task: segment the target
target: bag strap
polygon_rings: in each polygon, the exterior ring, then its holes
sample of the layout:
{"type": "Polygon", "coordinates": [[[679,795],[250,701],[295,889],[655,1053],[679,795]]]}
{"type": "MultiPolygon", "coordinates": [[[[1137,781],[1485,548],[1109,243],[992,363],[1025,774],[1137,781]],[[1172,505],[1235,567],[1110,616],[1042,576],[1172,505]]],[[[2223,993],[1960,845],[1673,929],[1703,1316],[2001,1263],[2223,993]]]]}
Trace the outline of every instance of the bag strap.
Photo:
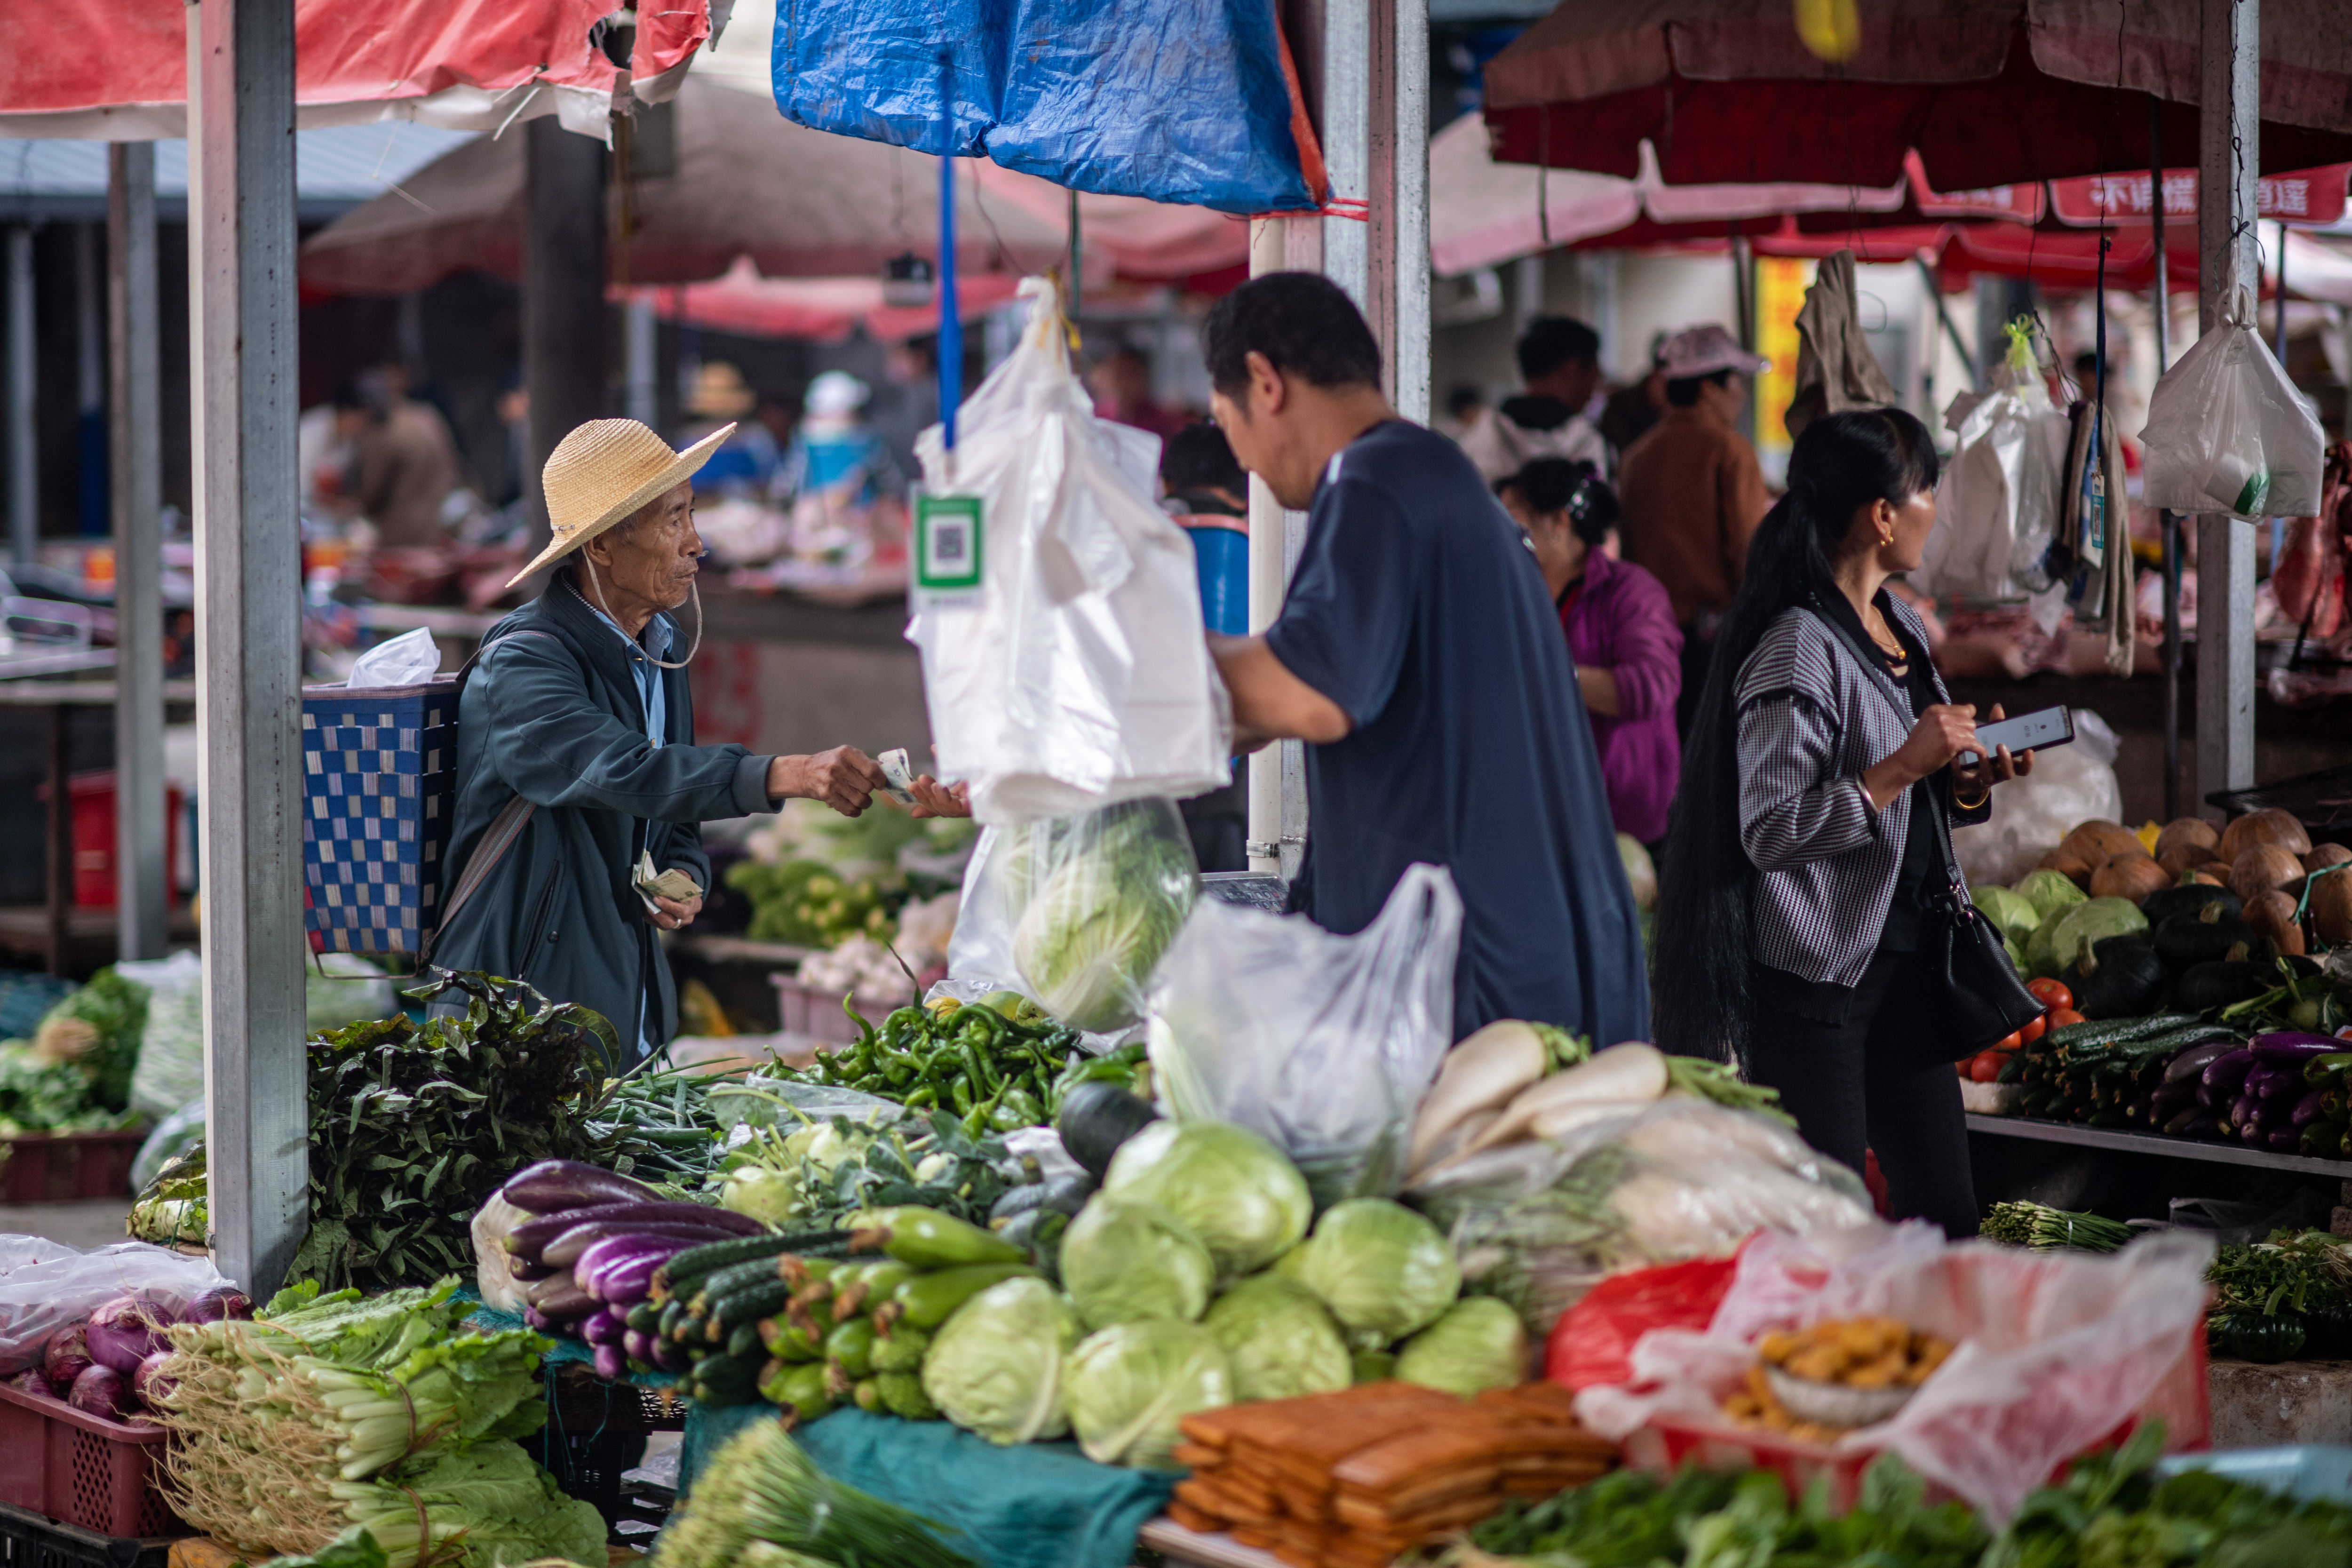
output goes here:
{"type": "MultiPolygon", "coordinates": [[[[421,943],[419,968],[428,966],[440,935],[458,911],[490,874],[521,834],[535,809],[535,804],[518,793],[501,808],[476,847],[456,887],[443,901],[438,920],[421,943]]],[[[457,673],[459,700],[475,667],[495,643],[485,640],[464,663],[457,673]]],[[[539,637],[561,641],[549,633],[520,627],[505,636],[539,637]]]]}

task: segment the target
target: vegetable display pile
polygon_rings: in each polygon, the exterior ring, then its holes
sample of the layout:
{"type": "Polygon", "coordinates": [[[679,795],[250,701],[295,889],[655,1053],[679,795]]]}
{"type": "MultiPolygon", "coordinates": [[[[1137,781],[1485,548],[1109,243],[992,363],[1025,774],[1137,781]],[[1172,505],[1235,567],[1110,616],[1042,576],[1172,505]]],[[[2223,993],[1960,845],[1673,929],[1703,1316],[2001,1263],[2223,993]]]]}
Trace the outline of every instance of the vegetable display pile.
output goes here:
{"type": "Polygon", "coordinates": [[[2209,1347],[2212,1353],[2270,1363],[2303,1356],[2333,1358],[2352,1355],[2352,1253],[2337,1239],[2318,1232],[2278,1232],[2264,1242],[2221,1247],[2206,1277],[2216,1291],[2207,1327],[2209,1347]]]}
{"type": "Polygon", "coordinates": [[[1129,1047],[1099,1058],[1079,1052],[1076,1033],[1046,1017],[1017,993],[1001,992],[969,1005],[944,997],[928,1006],[907,1006],[888,1014],[877,1030],[860,1017],[860,1039],[839,1051],[820,1055],[809,1069],[777,1068],[778,1074],[790,1079],[881,1095],[914,1111],[951,1110],[971,1134],[1049,1124],[1070,1087],[1094,1080],[1132,1085],[1144,1068],[1142,1047],[1129,1047]]]}
{"type": "Polygon", "coordinates": [[[233,1289],[217,1289],[182,1305],[154,1295],[125,1294],[99,1305],[81,1321],[68,1324],[50,1334],[37,1364],[9,1376],[8,1385],[23,1394],[62,1401],[85,1414],[118,1423],[150,1415],[171,1386],[162,1368],[170,1352],[164,1331],[174,1322],[201,1323],[251,1316],[250,1302],[233,1289]]]}
{"type": "Polygon", "coordinates": [[[1018,1166],[995,1134],[970,1135],[958,1119],[944,1110],[928,1115],[868,1125],[840,1115],[784,1131],[782,1126],[749,1125],[743,1141],[729,1150],[711,1177],[722,1206],[779,1231],[824,1228],[862,1209],[907,1205],[931,1206],[977,1223],[985,1223],[1008,1188],[1005,1172],[1018,1166]]]}
{"type": "Polygon", "coordinates": [[[2089,1021],[2062,1026],[2020,1051],[2000,1078],[2026,1090],[2020,1108],[2023,1115],[2238,1142],[2270,1152],[2333,1159],[2347,1158],[2347,1070],[2352,1068],[2352,1042],[2290,1029],[2244,1037],[2228,1026],[2172,1014],[2120,1022],[2089,1021]]]}
{"type": "Polygon", "coordinates": [[[751,900],[753,911],[747,934],[754,940],[829,949],[860,934],[887,943],[897,932],[897,916],[910,900],[929,897],[955,884],[920,868],[942,858],[951,859],[977,832],[970,819],[917,819],[895,805],[879,799],[857,818],[842,818],[817,802],[790,802],[749,842],[754,857],[729,868],[724,884],[751,900]]]}
{"type": "Polygon", "coordinates": [[[537,1430],[546,1418],[536,1369],[549,1342],[526,1330],[484,1335],[461,1331],[454,1277],[429,1288],[399,1289],[364,1299],[352,1289],[322,1295],[310,1283],[280,1292],[249,1321],[184,1323],[167,1329],[172,1349],[158,1375],[170,1384],[154,1400],[160,1419],[173,1431],[163,1480],[174,1509],[190,1523],[255,1561],[276,1552],[314,1552],[364,1528],[394,1568],[408,1568],[425,1552],[477,1568],[552,1554],[587,1563],[603,1549],[604,1526],[593,1505],[569,1500],[512,1440],[537,1430]]]}
{"type": "Polygon", "coordinates": [[[654,1554],[655,1568],[803,1568],[811,1563],[835,1563],[853,1568],[974,1568],[971,1560],[945,1545],[940,1526],[824,1476],[781,1425],[762,1421],[748,1428],[718,1451],[661,1538],[654,1554]]]}
{"type": "Polygon", "coordinates": [[[138,1119],[129,1106],[130,1083],[146,1014],[146,989],[107,967],[58,1003],[42,1019],[30,1041],[0,1041],[0,1133],[102,1131],[134,1124],[138,1119]]]}
{"type": "Polygon", "coordinates": [[[134,1239],[163,1246],[177,1245],[204,1246],[210,1240],[206,1154],[201,1141],[187,1152],[167,1161],[134,1200],[126,1221],[127,1233],[134,1239]]]}
{"type": "Polygon", "coordinates": [[[710,1176],[723,1154],[707,1098],[713,1082],[708,1074],[686,1068],[655,1073],[642,1068],[626,1076],[598,1099],[583,1126],[583,1143],[579,1157],[621,1174],[656,1184],[690,1190],[710,1176]]]}
{"type": "Polygon", "coordinates": [[[1990,1240],[2038,1250],[2069,1249],[2105,1253],[2118,1250],[2133,1237],[2129,1227],[2092,1214],[2062,1210],[2032,1202],[2011,1201],[1992,1205],[1979,1233],[1990,1240]]]}

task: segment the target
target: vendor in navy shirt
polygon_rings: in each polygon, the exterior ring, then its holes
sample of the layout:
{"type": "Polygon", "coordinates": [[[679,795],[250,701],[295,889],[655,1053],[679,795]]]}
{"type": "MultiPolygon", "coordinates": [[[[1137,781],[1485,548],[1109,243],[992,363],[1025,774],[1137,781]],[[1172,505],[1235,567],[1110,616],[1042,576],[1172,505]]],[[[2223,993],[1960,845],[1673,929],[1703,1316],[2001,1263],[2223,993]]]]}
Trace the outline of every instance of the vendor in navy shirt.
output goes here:
{"type": "Polygon", "coordinates": [[[1454,443],[1399,418],[1380,388],[1379,350],[1363,318],[1337,285],[1316,274],[1279,273],[1253,279],[1216,304],[1204,332],[1214,416],[1244,467],[1264,478],[1284,507],[1309,510],[1307,537],[1278,619],[1263,637],[1212,639],[1244,747],[1295,737],[1307,746],[1310,831],[1293,904],[1331,931],[1352,934],[1371,922],[1407,867],[1420,861],[1449,868],[1466,914],[1454,987],[1456,1037],[1499,1017],[1550,1022],[1590,1034],[1598,1047],[1648,1037],[1647,991],[1634,907],[1619,860],[1598,759],[1549,594],[1521,533],[1454,443]]]}

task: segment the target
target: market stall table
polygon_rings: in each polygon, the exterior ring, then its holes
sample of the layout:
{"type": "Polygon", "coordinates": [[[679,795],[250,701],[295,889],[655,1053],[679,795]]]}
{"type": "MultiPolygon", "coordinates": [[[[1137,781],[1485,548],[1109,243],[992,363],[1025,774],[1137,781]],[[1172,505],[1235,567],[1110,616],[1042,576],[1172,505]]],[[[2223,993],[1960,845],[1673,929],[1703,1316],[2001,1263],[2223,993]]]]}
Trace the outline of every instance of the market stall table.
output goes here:
{"type": "Polygon", "coordinates": [[[2352,1178],[2352,1162],[2324,1159],[2254,1149],[2242,1144],[2205,1139],[2127,1131],[2025,1118],[1970,1113],[1963,1118],[1970,1132],[2075,1145],[2120,1152],[2278,1170],[2336,1178],[2352,1178]]]}

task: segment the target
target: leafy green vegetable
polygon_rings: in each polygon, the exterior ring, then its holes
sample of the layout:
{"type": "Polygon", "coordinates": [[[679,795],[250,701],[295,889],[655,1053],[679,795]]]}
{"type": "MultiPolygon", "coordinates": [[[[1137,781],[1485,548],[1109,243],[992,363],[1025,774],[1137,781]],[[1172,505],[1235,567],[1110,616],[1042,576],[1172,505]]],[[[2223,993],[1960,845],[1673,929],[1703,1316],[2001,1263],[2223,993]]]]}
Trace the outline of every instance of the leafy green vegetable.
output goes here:
{"type": "Polygon", "coordinates": [[[1163,1318],[1120,1323],[1080,1342],[1069,1361],[1067,1393],[1071,1423],[1083,1451],[1096,1462],[1139,1468],[1181,1469],[1171,1454],[1182,1438],[1178,1424],[1184,1415],[1233,1402],[1232,1373],[1223,1352],[1211,1334],[1195,1324],[1163,1318]]]}
{"type": "Polygon", "coordinates": [[[722,1205],[781,1229],[824,1229],[863,1209],[913,1205],[933,1208],[983,1226],[1008,1184],[1003,1173],[1015,1163],[1001,1140],[992,1134],[975,1137],[951,1114],[936,1112],[877,1129],[840,1116],[792,1128],[752,1126],[749,1139],[726,1153],[713,1177],[722,1205]]]}
{"type": "Polygon", "coordinates": [[[1147,1126],[1119,1147],[1106,1174],[1102,1190],[1108,1196],[1153,1203],[1171,1213],[1204,1244],[1223,1279],[1238,1279],[1265,1267],[1304,1237],[1313,1211],[1306,1181],[1287,1158],[1257,1133],[1238,1126],[1220,1122],[1161,1121],[1147,1126]]]}
{"type": "Polygon", "coordinates": [[[1013,960],[1041,1005],[1055,1017],[1083,1031],[1098,1032],[1121,1028],[1139,1021],[1150,975],[1186,920],[1200,887],[1198,868],[1181,820],[1166,801],[1148,800],[1114,805],[1031,831],[1032,857],[1043,852],[1042,874],[1033,870],[1034,890],[1019,909],[1013,941],[1013,960]]]}
{"type": "Polygon", "coordinates": [[[2050,939],[2049,956],[2059,971],[2073,965],[2097,942],[2110,937],[2147,931],[2148,921],[2131,901],[2118,898],[2096,898],[2070,908],[2059,916],[2050,939]]]}
{"type": "Polygon", "coordinates": [[[467,1568],[488,1568],[554,1556],[574,1563],[594,1563],[604,1553],[606,1527],[593,1503],[566,1497],[553,1479],[512,1442],[484,1443],[463,1452],[442,1451],[428,1462],[404,1470],[396,1480],[341,1484],[332,1489],[358,1526],[383,1548],[390,1568],[415,1563],[428,1541],[434,1548],[455,1545],[467,1568]]]}
{"type": "Polygon", "coordinates": [[[1466,1398],[1486,1388],[1515,1386],[1528,1377],[1529,1343],[1514,1309],[1492,1297],[1471,1297],[1455,1302],[1433,1323],[1409,1338],[1401,1349],[1396,1368],[1398,1379],[1451,1392],[1466,1398]]]}
{"type": "Polygon", "coordinates": [[[895,934],[893,910],[904,901],[903,889],[877,876],[846,877],[823,862],[804,859],[776,865],[749,860],[738,862],[724,874],[727,886],[751,899],[754,912],[746,934],[752,940],[820,948],[833,948],[852,935],[864,934],[887,942],[895,934]]]}
{"type": "Polygon", "coordinates": [[[1387,1343],[1435,1321],[1454,1300],[1461,1280],[1452,1247],[1427,1217],[1390,1200],[1365,1197],[1336,1205],[1320,1217],[1297,1264],[1297,1277],[1328,1306],[1343,1327],[1387,1343]]]}
{"type": "Polygon", "coordinates": [[[1970,902],[1990,920],[2003,937],[2021,943],[2028,940],[2043,917],[2042,910],[2026,894],[1994,885],[1969,889],[1970,902]]]}
{"type": "MultiPolygon", "coordinates": [[[[817,1469],[780,1422],[754,1422],[717,1453],[659,1539],[653,1561],[656,1568],[796,1568],[806,1563],[843,1564],[849,1568],[976,1568],[970,1559],[942,1545],[943,1529],[919,1515],[829,1479],[817,1469]]],[[[600,1562],[600,1556],[573,1556],[575,1562],[600,1562]]]]}
{"type": "Polygon", "coordinates": [[[2084,890],[2063,873],[2053,869],[2036,869],[2021,879],[2012,890],[2029,902],[2036,912],[2036,925],[2052,915],[2087,900],[2084,890]]]}
{"type": "Polygon", "coordinates": [[[91,1074],[77,1061],[52,1059],[34,1047],[13,1041],[0,1043],[0,1133],[102,1131],[130,1124],[136,1118],[120,1110],[109,1110],[99,1101],[91,1074]]]}
{"type": "Polygon", "coordinates": [[[2095,1252],[2116,1252],[2133,1237],[2128,1227],[2091,1214],[2061,1210],[2032,1202],[2007,1202],[1993,1204],[1979,1232],[1989,1240],[2041,1250],[2070,1249],[2095,1252]]]}
{"type": "Polygon", "coordinates": [[[119,1114],[129,1107],[130,1080],[136,1063],[147,1012],[148,988],[123,977],[111,965],[100,969],[89,981],[58,1004],[44,1019],[35,1037],[35,1046],[49,1058],[73,1061],[89,1078],[92,1100],[98,1107],[119,1114]]]}
{"type": "Polygon", "coordinates": [[[208,1191],[205,1146],[199,1140],[187,1153],[167,1162],[134,1201],[127,1220],[127,1233],[134,1239],[167,1246],[181,1242],[203,1247],[208,1240],[208,1191]]]}
{"type": "Polygon", "coordinates": [[[1051,1287],[1037,1278],[1016,1278],[991,1286],[963,1304],[936,1333],[922,1366],[923,1391],[950,1421],[1001,1446],[1055,1439],[1070,1428],[1064,1394],[1065,1363],[1078,1336],[1079,1320],[1051,1287]]]}
{"type": "Polygon", "coordinates": [[[1212,1304],[1202,1324],[1226,1352],[1234,1378],[1234,1398],[1237,1403],[1286,1398],[1344,1389],[1353,1381],[1349,1352],[1339,1328],[1321,1300],[1302,1283],[1281,1274],[1265,1273],[1244,1279],[1212,1304]]]}
{"type": "Polygon", "coordinates": [[[1091,1331],[1150,1317],[1194,1321],[1207,1307],[1216,1268],[1206,1248],[1180,1220],[1157,1205],[1096,1194],[1086,1205],[1062,1239],[1058,1268],[1073,1304],[1091,1331]]]}

